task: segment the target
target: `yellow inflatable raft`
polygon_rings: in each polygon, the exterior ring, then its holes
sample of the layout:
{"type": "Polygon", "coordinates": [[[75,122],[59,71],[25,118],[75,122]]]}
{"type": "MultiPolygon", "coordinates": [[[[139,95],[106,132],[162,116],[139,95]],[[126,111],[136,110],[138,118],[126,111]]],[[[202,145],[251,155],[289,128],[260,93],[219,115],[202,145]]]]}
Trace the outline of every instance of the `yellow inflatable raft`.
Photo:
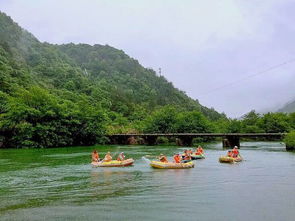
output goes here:
{"type": "Polygon", "coordinates": [[[191,155],[192,160],[203,159],[205,158],[205,155],[203,154],[195,154],[195,153],[191,155]]]}
{"type": "Polygon", "coordinates": [[[242,161],[242,157],[240,156],[233,158],[235,157],[222,156],[219,158],[219,162],[222,163],[233,163],[242,161]]]}
{"type": "Polygon", "coordinates": [[[97,162],[93,162],[91,163],[93,167],[122,167],[131,166],[134,162],[135,161],[131,158],[129,159],[125,159],[127,160],[121,161],[113,160],[109,162],[102,162],[104,161],[97,162]]]}
{"type": "Polygon", "coordinates": [[[193,161],[192,161],[185,163],[176,163],[168,162],[170,163],[165,163],[158,161],[151,161],[150,166],[154,168],[167,169],[184,169],[193,168],[194,166],[194,165],[193,161]]]}

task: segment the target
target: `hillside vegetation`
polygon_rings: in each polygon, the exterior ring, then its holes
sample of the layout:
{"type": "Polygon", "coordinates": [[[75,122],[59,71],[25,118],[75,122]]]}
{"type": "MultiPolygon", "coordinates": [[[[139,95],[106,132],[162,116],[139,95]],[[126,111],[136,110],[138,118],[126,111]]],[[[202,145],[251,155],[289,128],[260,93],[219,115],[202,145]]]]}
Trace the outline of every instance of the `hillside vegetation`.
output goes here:
{"type": "Polygon", "coordinates": [[[230,132],[245,131],[254,132],[259,131],[274,132],[288,131],[294,128],[294,114],[267,114],[263,116],[258,115],[254,112],[240,121],[227,119],[225,115],[217,112],[213,109],[202,106],[197,100],[193,100],[184,93],[176,88],[162,76],[158,76],[153,70],[145,68],[136,60],[131,58],[122,51],[107,45],[68,44],[62,45],[55,45],[47,43],[42,43],[31,34],[17,25],[12,19],[3,13],[0,13],[0,148],[15,147],[48,147],[82,145],[89,145],[107,142],[106,134],[135,132],[230,132]]]}
{"type": "Polygon", "coordinates": [[[146,127],[144,122],[149,115],[160,110],[161,108],[170,106],[180,111],[197,111],[207,120],[217,120],[225,116],[201,105],[197,101],[190,98],[183,92],[177,89],[162,76],[157,76],[153,70],[142,67],[137,60],[131,58],[122,51],[109,46],[80,44],[53,45],[48,43],[41,43],[31,34],[14,23],[11,18],[1,12],[0,17],[0,69],[1,73],[0,80],[0,146],[5,147],[23,147],[27,146],[38,147],[77,145],[87,145],[105,142],[104,134],[123,132],[143,132],[146,127]]]}

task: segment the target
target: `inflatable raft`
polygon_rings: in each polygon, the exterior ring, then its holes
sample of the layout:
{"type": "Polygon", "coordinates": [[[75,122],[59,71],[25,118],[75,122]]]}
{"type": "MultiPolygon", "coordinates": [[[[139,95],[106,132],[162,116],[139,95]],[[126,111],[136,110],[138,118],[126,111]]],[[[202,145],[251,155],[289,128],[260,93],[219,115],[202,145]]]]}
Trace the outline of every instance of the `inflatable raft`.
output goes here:
{"type": "Polygon", "coordinates": [[[242,157],[240,156],[233,158],[235,157],[222,156],[219,158],[219,162],[222,163],[233,163],[242,161],[242,157]]]}
{"type": "Polygon", "coordinates": [[[125,159],[127,160],[121,161],[113,160],[109,162],[102,162],[104,161],[97,162],[93,162],[91,163],[93,167],[122,167],[131,166],[134,162],[135,161],[131,158],[129,159],[125,159]]]}
{"type": "Polygon", "coordinates": [[[151,161],[150,166],[154,168],[165,169],[185,169],[192,168],[194,167],[194,163],[192,161],[185,163],[176,163],[168,162],[170,163],[165,163],[158,161],[151,161]]]}
{"type": "Polygon", "coordinates": [[[195,154],[192,154],[191,156],[192,160],[203,159],[205,158],[205,155],[203,154],[197,154],[199,155],[195,154]]]}
{"type": "MultiPolygon", "coordinates": [[[[205,158],[205,155],[203,154],[195,155],[197,154],[192,154],[191,157],[192,160],[203,159],[205,158]]],[[[185,155],[186,154],[182,154],[182,159],[184,159],[185,155]]]]}

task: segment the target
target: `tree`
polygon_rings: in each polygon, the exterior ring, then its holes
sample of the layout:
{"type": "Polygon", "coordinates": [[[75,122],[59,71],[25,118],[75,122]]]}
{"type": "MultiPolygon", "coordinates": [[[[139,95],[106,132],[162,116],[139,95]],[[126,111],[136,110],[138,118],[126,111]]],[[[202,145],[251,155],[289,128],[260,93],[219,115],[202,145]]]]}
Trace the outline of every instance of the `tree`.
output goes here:
{"type": "Polygon", "coordinates": [[[176,131],[175,128],[177,112],[176,108],[172,106],[163,106],[165,107],[159,109],[151,114],[144,122],[143,131],[149,133],[172,133],[176,131]]]}
{"type": "Polygon", "coordinates": [[[242,131],[240,132],[251,133],[255,133],[264,132],[263,129],[262,129],[258,126],[258,122],[260,118],[260,115],[253,110],[243,116],[242,121],[242,131]]]}
{"type": "Polygon", "coordinates": [[[290,126],[294,131],[295,129],[295,112],[291,113],[289,115],[289,122],[290,126]]]}
{"type": "Polygon", "coordinates": [[[290,126],[288,122],[288,115],[284,113],[268,113],[263,116],[263,117],[259,119],[258,123],[259,127],[265,131],[265,132],[270,133],[288,132],[290,130],[290,126]]]}
{"type": "Polygon", "coordinates": [[[213,127],[210,123],[204,116],[204,115],[197,111],[192,111],[190,112],[185,112],[179,113],[176,119],[176,125],[175,123],[176,132],[181,133],[198,133],[213,132],[213,127]]]}
{"type": "Polygon", "coordinates": [[[290,132],[289,132],[284,139],[285,145],[286,143],[287,150],[295,150],[295,130],[294,130],[290,132]]]}
{"type": "Polygon", "coordinates": [[[230,119],[227,125],[226,132],[229,133],[240,133],[242,130],[242,122],[236,119],[230,119]]]}

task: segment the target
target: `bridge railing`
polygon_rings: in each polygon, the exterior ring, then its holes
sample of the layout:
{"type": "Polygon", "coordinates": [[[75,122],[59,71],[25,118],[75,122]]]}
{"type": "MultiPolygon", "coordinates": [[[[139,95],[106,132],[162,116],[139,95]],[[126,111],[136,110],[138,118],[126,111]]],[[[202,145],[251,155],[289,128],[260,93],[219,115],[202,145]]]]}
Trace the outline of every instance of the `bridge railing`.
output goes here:
{"type": "Polygon", "coordinates": [[[243,137],[282,137],[286,135],[286,133],[141,133],[143,134],[135,133],[128,133],[124,134],[115,134],[105,135],[108,136],[168,136],[183,136],[202,137],[226,137],[230,136],[243,137]]]}

